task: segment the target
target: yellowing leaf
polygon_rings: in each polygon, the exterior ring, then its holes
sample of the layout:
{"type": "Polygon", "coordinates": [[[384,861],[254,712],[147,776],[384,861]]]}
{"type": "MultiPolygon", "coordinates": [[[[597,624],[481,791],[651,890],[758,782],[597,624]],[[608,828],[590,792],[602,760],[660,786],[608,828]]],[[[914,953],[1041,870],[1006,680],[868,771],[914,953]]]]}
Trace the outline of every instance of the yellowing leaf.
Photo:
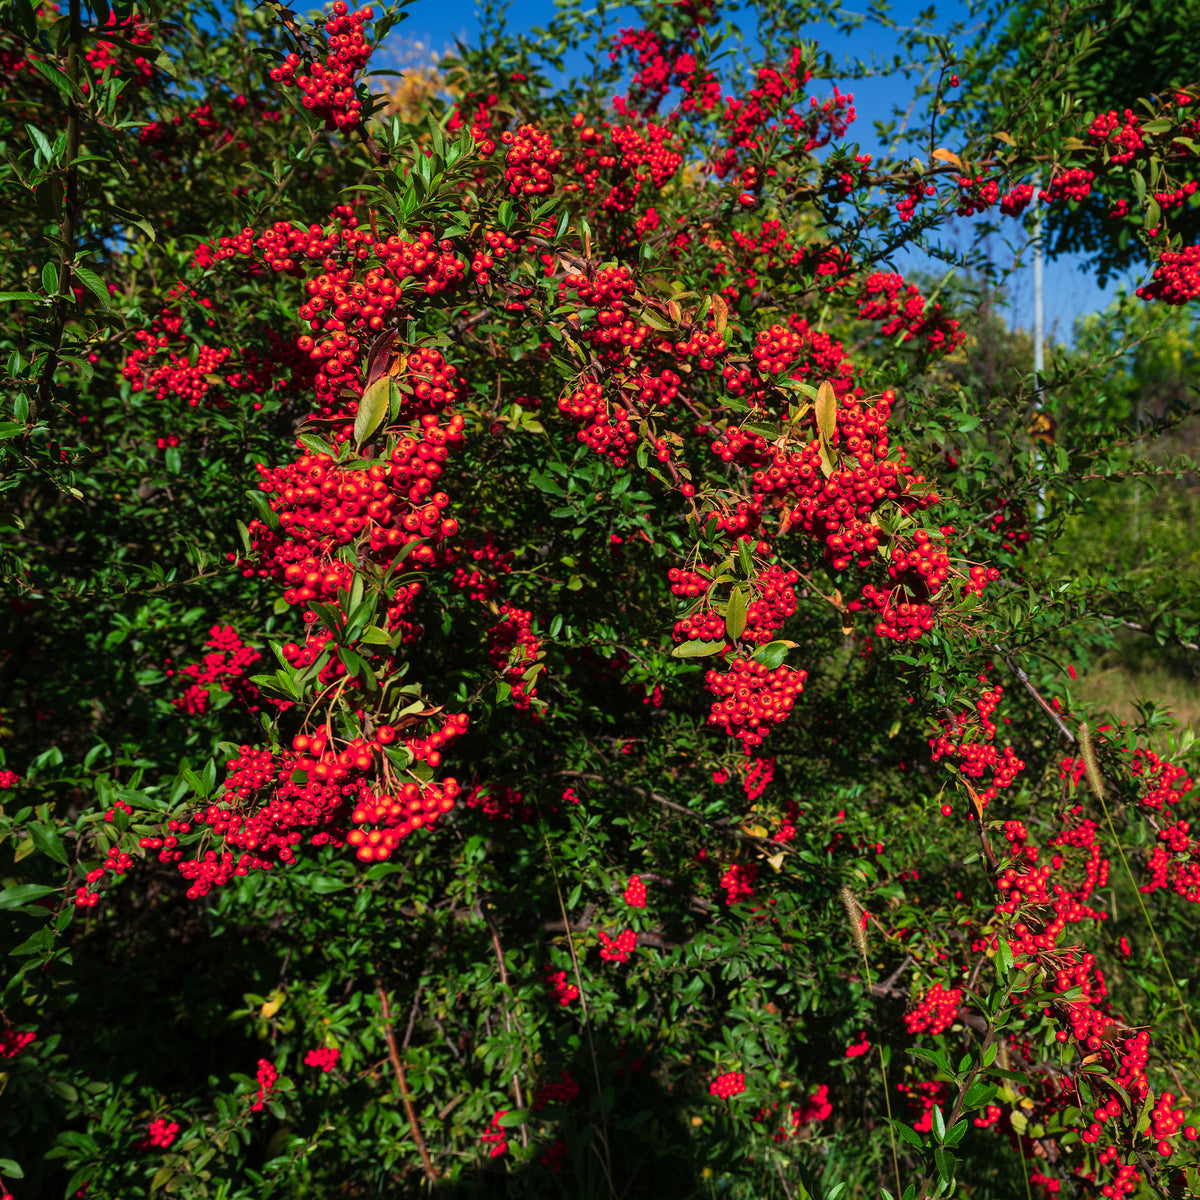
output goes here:
{"type": "Polygon", "coordinates": [[[961,170],[963,165],[961,160],[958,155],[953,152],[943,148],[938,148],[933,150],[932,157],[936,160],[949,163],[957,167],[961,170]]]}
{"type": "Polygon", "coordinates": [[[279,1010],[282,1006],[286,997],[286,993],[280,989],[275,989],[263,1003],[261,1009],[261,1016],[266,1019],[273,1017],[279,1010]]]}
{"type": "Polygon", "coordinates": [[[830,381],[826,380],[818,389],[815,405],[815,412],[818,431],[823,441],[831,443],[836,427],[837,399],[833,385],[830,381]]]}
{"type": "Polygon", "coordinates": [[[726,301],[719,295],[713,293],[711,306],[714,317],[715,333],[722,337],[727,327],[729,309],[726,301]]]}
{"type": "Polygon", "coordinates": [[[361,446],[367,441],[380,425],[387,411],[391,385],[388,377],[381,377],[365,389],[360,401],[354,423],[354,434],[356,445],[361,446]]]}

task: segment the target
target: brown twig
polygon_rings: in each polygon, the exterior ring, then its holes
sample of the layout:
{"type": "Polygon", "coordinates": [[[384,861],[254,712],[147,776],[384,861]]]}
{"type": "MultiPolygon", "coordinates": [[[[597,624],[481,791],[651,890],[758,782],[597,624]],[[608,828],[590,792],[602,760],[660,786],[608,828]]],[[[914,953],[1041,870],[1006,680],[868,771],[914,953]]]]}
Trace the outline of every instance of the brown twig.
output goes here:
{"type": "Polygon", "coordinates": [[[1005,662],[1009,669],[1052,721],[1069,744],[1074,745],[1077,739],[1073,732],[1069,729],[1053,706],[1049,704],[1034,686],[1025,671],[1016,664],[1011,655],[998,645],[993,648],[1003,656],[1005,662]]]}
{"type": "MultiPolygon", "coordinates": [[[[488,928],[493,948],[498,965],[502,987],[511,992],[504,954],[498,931],[487,909],[487,901],[482,901],[479,906],[479,910],[488,928]]],[[[519,1110],[524,1110],[525,1106],[518,1073],[514,1071],[511,1082],[515,1104],[519,1110]]],[[[508,1005],[504,1005],[503,1016],[506,1033],[511,1033],[508,1005]]],[[[523,1122],[520,1126],[520,1134],[523,1147],[528,1146],[528,1134],[526,1126],[523,1122]]]]}
{"type": "Polygon", "coordinates": [[[431,1181],[436,1181],[438,1175],[433,1165],[420,1130],[392,1025],[389,1000],[381,981],[377,980],[377,992],[380,1002],[389,1057],[395,1073],[401,1098],[411,1126],[412,1137],[422,1161],[427,1178],[431,1181]]]}

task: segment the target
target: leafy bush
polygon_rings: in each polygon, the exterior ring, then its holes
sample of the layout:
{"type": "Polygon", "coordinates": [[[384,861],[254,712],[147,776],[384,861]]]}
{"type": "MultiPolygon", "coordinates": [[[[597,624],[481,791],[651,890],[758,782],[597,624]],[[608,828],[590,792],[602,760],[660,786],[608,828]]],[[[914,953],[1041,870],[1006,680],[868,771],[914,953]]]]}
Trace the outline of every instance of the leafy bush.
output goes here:
{"type": "MultiPolygon", "coordinates": [[[[1195,101],[1183,90],[1118,123],[1064,100],[1056,125],[1016,103],[1003,130],[876,161],[845,140],[857,114],[776,6],[639,5],[628,28],[570,6],[536,37],[491,22],[481,43],[383,93],[370,91],[367,61],[401,14],[345,7],[309,23],[289,10],[34,8],[16,0],[4,32],[6,187],[26,200],[4,217],[8,416],[4,446],[6,628],[2,839],[5,928],[3,1176],[15,1195],[239,1197],[409,1194],[951,1196],[1183,1194],[1197,1188],[1194,1010],[1186,903],[1200,898],[1186,761],[1194,743],[1151,704],[1137,726],[1110,723],[1072,699],[1070,681],[1126,628],[1194,653],[1195,599],[1169,580],[1150,615],[1079,536],[1099,484],[1191,472],[1155,448],[1192,413],[1180,388],[1151,412],[1129,402],[1128,353],[1200,292],[1192,248],[1170,238],[1195,193],[1195,101]],[[1102,195],[1154,265],[1149,285],[1041,380],[976,351],[991,336],[983,279],[917,286],[888,266],[899,246],[935,241],[951,217],[1027,211],[1040,177],[1050,206],[1102,195]],[[563,79],[582,49],[589,73],[563,79]]],[[[938,111],[964,103],[950,44],[914,41],[938,111]]]]}

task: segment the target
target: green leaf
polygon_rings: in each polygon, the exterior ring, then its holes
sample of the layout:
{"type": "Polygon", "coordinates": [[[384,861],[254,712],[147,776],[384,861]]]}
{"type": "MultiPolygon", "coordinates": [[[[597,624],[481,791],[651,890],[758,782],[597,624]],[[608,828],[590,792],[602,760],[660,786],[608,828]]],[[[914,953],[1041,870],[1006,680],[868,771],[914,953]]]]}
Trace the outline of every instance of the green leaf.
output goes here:
{"type": "Polygon", "coordinates": [[[952,1146],[957,1145],[964,1135],[967,1128],[967,1121],[964,1117],[956,1123],[952,1128],[947,1131],[943,1140],[943,1144],[947,1146],[952,1146]]]}
{"type": "Polygon", "coordinates": [[[45,953],[52,947],[54,935],[49,925],[44,925],[22,943],[10,951],[10,956],[19,957],[24,957],[45,953]]]}
{"type": "Polygon", "coordinates": [[[711,641],[695,640],[680,644],[672,650],[672,656],[680,658],[705,657],[715,655],[727,647],[725,641],[711,641]]]}
{"type": "Polygon", "coordinates": [[[745,594],[741,588],[734,587],[731,591],[730,597],[726,608],[726,630],[730,639],[736,641],[745,630],[747,619],[747,603],[745,594]]]}
{"type": "Polygon", "coordinates": [[[797,643],[787,640],[775,640],[759,648],[752,657],[754,661],[761,663],[770,670],[774,670],[783,664],[786,658],[788,650],[795,647],[797,643]]]}
{"type": "Polygon", "coordinates": [[[977,1107],[991,1100],[996,1090],[995,1085],[987,1080],[977,1079],[968,1090],[964,1098],[964,1106],[968,1108],[977,1107]]]}
{"type": "Polygon", "coordinates": [[[19,907],[49,895],[56,894],[59,889],[41,884],[25,884],[8,888],[0,892],[0,909],[9,909],[19,907]]]}
{"type": "Polygon", "coordinates": [[[943,1147],[939,1146],[934,1149],[934,1157],[940,1178],[944,1181],[948,1182],[954,1178],[957,1162],[955,1156],[943,1147]]]}
{"type": "Polygon", "coordinates": [[[0,1175],[8,1176],[15,1179],[23,1179],[24,1175],[23,1170],[16,1161],[5,1158],[0,1158],[0,1175]]]}
{"type": "Polygon", "coordinates": [[[99,275],[90,270],[77,266],[72,268],[72,274],[97,297],[103,309],[110,308],[110,297],[108,289],[99,275]]]}
{"type": "Polygon", "coordinates": [[[897,1135],[904,1141],[918,1149],[923,1149],[924,1143],[923,1138],[909,1125],[903,1121],[899,1120],[893,1120],[893,1126],[897,1135]]]}
{"type": "Polygon", "coordinates": [[[40,294],[28,291],[0,291],[0,303],[7,302],[42,302],[45,298],[40,294]]]}
{"type": "Polygon", "coordinates": [[[780,435],[779,429],[774,426],[756,422],[747,422],[740,427],[744,431],[756,435],[763,438],[769,442],[775,441],[780,435]]]}
{"type": "Polygon", "coordinates": [[[1012,971],[1014,964],[1014,959],[1012,951],[1005,936],[1002,933],[998,935],[996,959],[999,967],[1000,974],[1005,977],[1012,971]]]}
{"type": "Polygon", "coordinates": [[[939,1106],[935,1105],[932,1109],[932,1131],[935,1137],[939,1142],[943,1142],[945,1137],[946,1129],[943,1115],[939,1106]]]}
{"type": "Polygon", "coordinates": [[[32,822],[28,827],[28,831],[36,847],[41,853],[63,865],[68,865],[69,861],[66,849],[57,831],[53,827],[32,822]]]}
{"type": "Polygon", "coordinates": [[[44,134],[34,126],[26,124],[26,131],[44,160],[48,163],[53,157],[53,152],[51,144],[44,134]]]}

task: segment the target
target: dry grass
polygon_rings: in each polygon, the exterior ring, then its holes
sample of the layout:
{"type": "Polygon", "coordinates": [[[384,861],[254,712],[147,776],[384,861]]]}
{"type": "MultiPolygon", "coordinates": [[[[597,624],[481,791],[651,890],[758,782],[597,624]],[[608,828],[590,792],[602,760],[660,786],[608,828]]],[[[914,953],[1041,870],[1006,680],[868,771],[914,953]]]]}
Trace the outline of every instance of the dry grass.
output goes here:
{"type": "Polygon", "coordinates": [[[1200,730],[1200,683],[1181,671],[1175,663],[1157,665],[1146,654],[1132,659],[1126,655],[1113,655],[1097,664],[1092,670],[1080,674],[1072,689],[1073,696],[1094,712],[1105,711],[1132,724],[1141,720],[1135,705],[1139,701],[1153,700],[1173,715],[1180,725],[1200,730]]]}

